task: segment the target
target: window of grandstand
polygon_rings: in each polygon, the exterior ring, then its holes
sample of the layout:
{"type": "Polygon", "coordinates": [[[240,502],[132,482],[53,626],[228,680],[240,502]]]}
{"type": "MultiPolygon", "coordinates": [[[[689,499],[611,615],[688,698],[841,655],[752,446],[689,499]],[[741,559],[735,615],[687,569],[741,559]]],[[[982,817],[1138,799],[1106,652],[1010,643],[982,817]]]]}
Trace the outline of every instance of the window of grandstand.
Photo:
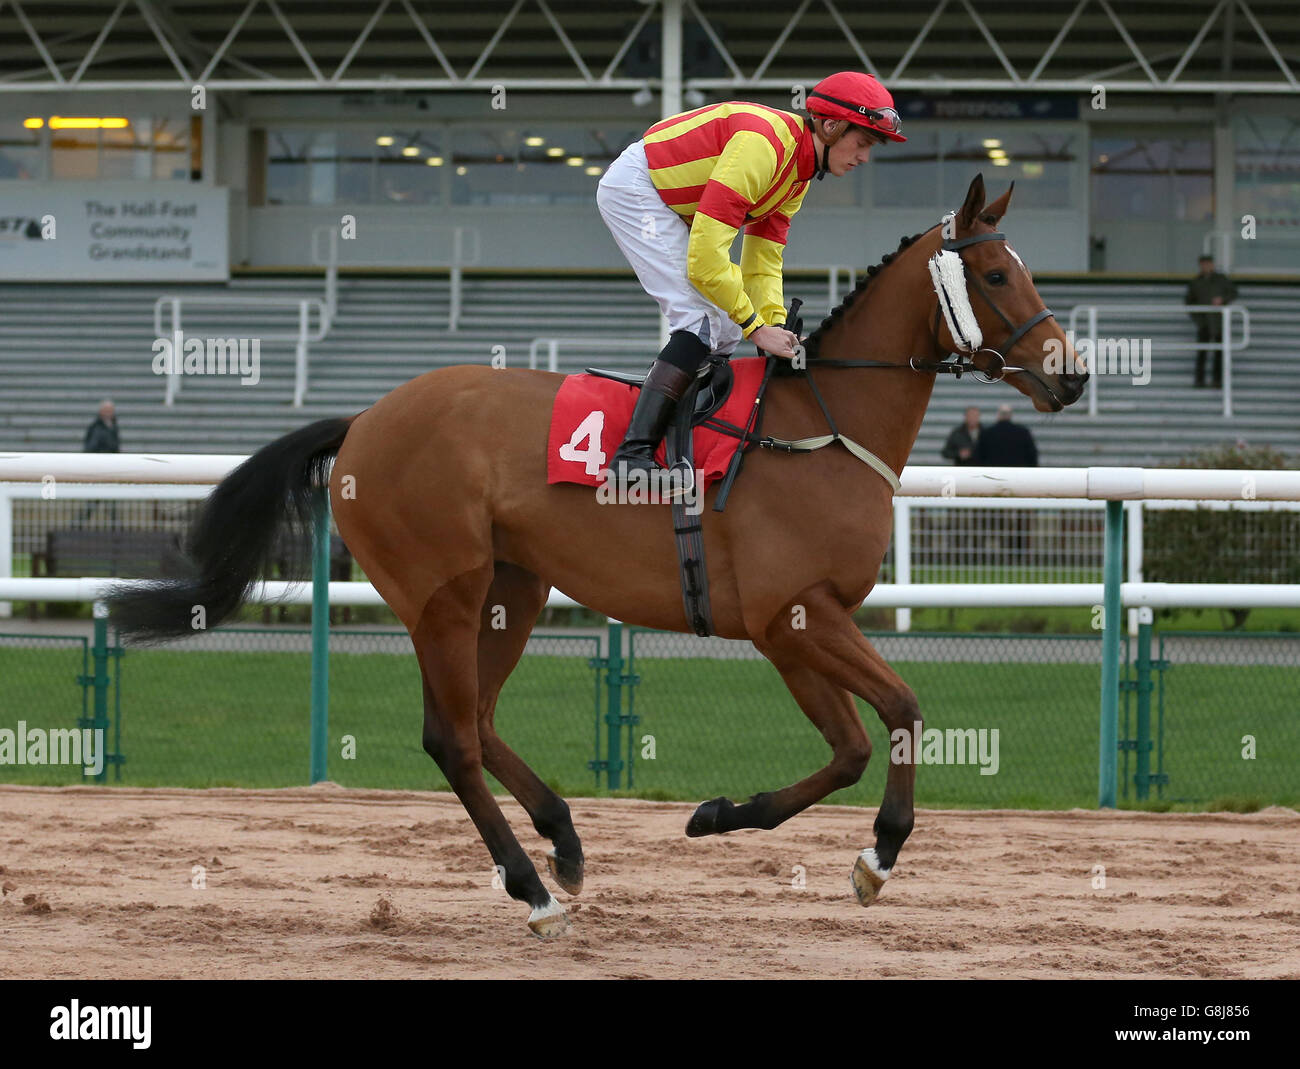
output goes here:
{"type": "Polygon", "coordinates": [[[1248,115],[1239,115],[1234,125],[1234,136],[1236,143],[1236,198],[1239,212],[1255,214],[1257,218],[1276,219],[1281,224],[1300,227],[1300,120],[1282,115],[1248,115]]]}
{"type": "Polygon", "coordinates": [[[888,145],[872,158],[873,201],[877,206],[946,209],[961,201],[974,175],[982,170],[990,195],[998,195],[1013,179],[1015,183],[1015,208],[1060,209],[1076,207],[1083,193],[1076,189],[1076,164],[1083,135],[1076,129],[1067,127],[1039,127],[1025,130],[1009,129],[1006,123],[995,129],[977,124],[941,125],[910,123],[906,143],[888,145]]]}
{"type": "Polygon", "coordinates": [[[935,164],[940,157],[939,136],[934,128],[913,130],[911,123],[904,131],[909,140],[905,143],[893,143],[872,154],[871,175],[874,205],[881,207],[912,207],[937,208],[945,202],[940,192],[939,168],[935,164]]]}
{"type": "Polygon", "coordinates": [[[267,203],[288,205],[323,204],[433,204],[443,200],[441,169],[446,164],[445,133],[442,129],[308,128],[274,128],[266,130],[267,203]]]}
{"type": "Polygon", "coordinates": [[[0,119],[0,179],[41,179],[44,171],[41,144],[41,130],[24,124],[23,119],[0,119]]]}
{"type": "Polygon", "coordinates": [[[9,157],[11,137],[5,135],[12,126],[21,126],[28,137],[21,163],[22,173],[14,174],[12,166],[0,159],[0,177],[42,177],[42,171],[57,180],[166,180],[189,181],[197,172],[195,128],[200,120],[187,117],[35,115],[0,126],[0,153],[9,157]]]}
{"type": "Polygon", "coordinates": [[[640,125],[611,125],[597,128],[553,125],[540,125],[528,128],[480,125],[454,128],[452,139],[452,203],[480,205],[593,204],[598,178],[627,145],[641,138],[644,130],[640,125]]]}
{"type": "Polygon", "coordinates": [[[1095,222],[1139,220],[1209,223],[1213,218],[1213,167],[1211,138],[1200,133],[1172,137],[1154,132],[1130,134],[1107,130],[1092,137],[1092,217],[1095,222]]]}

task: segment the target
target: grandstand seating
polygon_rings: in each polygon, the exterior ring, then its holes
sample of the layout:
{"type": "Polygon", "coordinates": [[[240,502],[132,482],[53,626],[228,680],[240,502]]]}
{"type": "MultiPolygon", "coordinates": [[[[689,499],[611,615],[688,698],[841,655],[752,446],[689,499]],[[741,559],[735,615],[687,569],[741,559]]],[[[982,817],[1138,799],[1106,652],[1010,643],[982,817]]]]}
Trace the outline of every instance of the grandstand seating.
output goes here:
{"type": "MultiPolygon", "coordinates": [[[[446,273],[416,275],[345,274],[340,280],[338,312],[328,338],[311,347],[311,383],[305,407],[293,409],[293,345],[264,343],[261,384],[241,387],[237,378],[186,378],[174,407],[163,406],[164,380],[152,373],[152,302],[167,289],[159,284],[76,285],[16,284],[0,287],[0,449],[74,451],[103,397],[116,401],[125,451],[243,453],[313,418],[355,412],[407,379],[443,364],[490,361],[494,346],[504,346],[508,366],[527,366],[529,341],[544,336],[645,339],[645,354],[613,353],[600,364],[642,367],[654,353],[658,331],[656,310],[631,277],[466,275],[461,330],[446,331],[449,285],[446,273]]],[[[1139,388],[1120,376],[1100,380],[1100,414],[1090,419],[1084,401],[1060,415],[1040,415],[1007,386],[940,380],[911,460],[915,463],[941,463],[938,449],[967,404],[978,403],[989,421],[997,404],[1010,401],[1037,438],[1043,465],[1166,464],[1198,448],[1239,439],[1300,453],[1300,428],[1293,391],[1278,378],[1294,364],[1295,339],[1300,336],[1300,288],[1280,284],[1238,283],[1252,317],[1252,346],[1234,359],[1235,418],[1224,419],[1218,391],[1192,389],[1193,350],[1155,353],[1151,383],[1139,388]]],[[[1183,282],[1046,281],[1039,288],[1063,324],[1076,303],[1182,303],[1183,282]]],[[[245,336],[292,327],[293,314],[286,310],[198,310],[185,312],[189,335],[245,336]]],[[[227,286],[185,286],[181,292],[318,297],[323,293],[319,274],[239,276],[227,286]]],[[[1182,316],[1161,321],[1103,321],[1100,333],[1192,341],[1191,324],[1182,316]]],[[[806,327],[814,325],[826,306],[825,276],[790,277],[787,294],[804,296],[806,327]]],[[[561,370],[577,370],[598,356],[561,350],[561,370]]]]}

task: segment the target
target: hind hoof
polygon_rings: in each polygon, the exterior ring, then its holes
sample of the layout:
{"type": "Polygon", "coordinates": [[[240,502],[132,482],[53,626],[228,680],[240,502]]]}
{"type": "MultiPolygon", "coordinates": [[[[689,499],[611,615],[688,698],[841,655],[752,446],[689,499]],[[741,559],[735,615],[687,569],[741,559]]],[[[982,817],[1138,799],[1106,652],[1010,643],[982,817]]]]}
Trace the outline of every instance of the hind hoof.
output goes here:
{"type": "Polygon", "coordinates": [[[689,837],[699,837],[726,832],[726,828],[722,826],[722,814],[727,813],[736,807],[727,797],[720,797],[700,804],[688,822],[685,834],[689,837]]]}
{"type": "Polygon", "coordinates": [[[870,906],[875,901],[889,876],[891,870],[881,867],[873,847],[862,851],[856,861],[851,874],[851,883],[860,904],[865,907],[870,906]]]}
{"type": "Polygon", "coordinates": [[[527,924],[533,934],[543,939],[557,938],[565,933],[568,925],[567,916],[562,906],[553,899],[546,906],[536,907],[531,911],[527,924]]]}
{"type": "Polygon", "coordinates": [[[571,895],[579,895],[583,888],[584,878],[584,863],[582,859],[573,860],[559,856],[554,848],[546,854],[547,865],[553,878],[560,888],[571,895]]]}

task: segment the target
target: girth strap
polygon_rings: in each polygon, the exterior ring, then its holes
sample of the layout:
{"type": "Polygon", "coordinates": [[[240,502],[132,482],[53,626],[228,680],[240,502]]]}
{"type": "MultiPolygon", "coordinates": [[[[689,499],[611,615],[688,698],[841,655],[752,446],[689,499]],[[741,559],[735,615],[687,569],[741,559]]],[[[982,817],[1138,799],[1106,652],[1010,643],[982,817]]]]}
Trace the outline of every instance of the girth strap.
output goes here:
{"type": "MultiPolygon", "coordinates": [[[[697,635],[706,637],[714,633],[704,544],[702,534],[702,516],[692,516],[686,512],[685,494],[672,497],[671,508],[675,541],[679,562],[684,611],[688,624],[697,635]]],[[[685,468],[687,478],[695,479],[693,436],[691,415],[701,382],[696,377],[688,386],[677,410],[677,416],[665,439],[666,460],[670,469],[685,468]]],[[[699,502],[703,500],[703,486],[698,486],[696,497],[699,502]]]]}

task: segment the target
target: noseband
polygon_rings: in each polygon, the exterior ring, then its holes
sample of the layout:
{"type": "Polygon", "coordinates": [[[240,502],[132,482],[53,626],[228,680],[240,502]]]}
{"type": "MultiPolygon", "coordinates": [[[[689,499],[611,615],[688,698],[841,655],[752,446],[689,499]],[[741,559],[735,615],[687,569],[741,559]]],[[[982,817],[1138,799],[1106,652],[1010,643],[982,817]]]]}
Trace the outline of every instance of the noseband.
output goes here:
{"type": "Polygon", "coordinates": [[[964,309],[969,309],[969,296],[951,293],[948,284],[954,281],[939,267],[931,268],[937,295],[934,332],[937,343],[940,318],[946,318],[953,339],[961,350],[955,360],[927,361],[912,357],[908,364],[918,372],[952,374],[958,378],[968,371],[984,382],[999,382],[1007,373],[1026,372],[1026,368],[1006,366],[1006,357],[1015,345],[1036,325],[1048,318],[1054,318],[1054,313],[1046,307],[1016,327],[997,305],[960,255],[960,250],[984,241],[1007,240],[1002,232],[992,232],[959,239],[944,240],[937,262],[944,252],[955,254],[961,263],[963,279],[967,290],[972,286],[1011,333],[998,348],[984,347],[978,325],[970,315],[970,329],[962,330],[960,300],[965,297],[964,309]],[[980,363],[975,360],[982,353],[991,354],[991,358],[980,363]]]}

